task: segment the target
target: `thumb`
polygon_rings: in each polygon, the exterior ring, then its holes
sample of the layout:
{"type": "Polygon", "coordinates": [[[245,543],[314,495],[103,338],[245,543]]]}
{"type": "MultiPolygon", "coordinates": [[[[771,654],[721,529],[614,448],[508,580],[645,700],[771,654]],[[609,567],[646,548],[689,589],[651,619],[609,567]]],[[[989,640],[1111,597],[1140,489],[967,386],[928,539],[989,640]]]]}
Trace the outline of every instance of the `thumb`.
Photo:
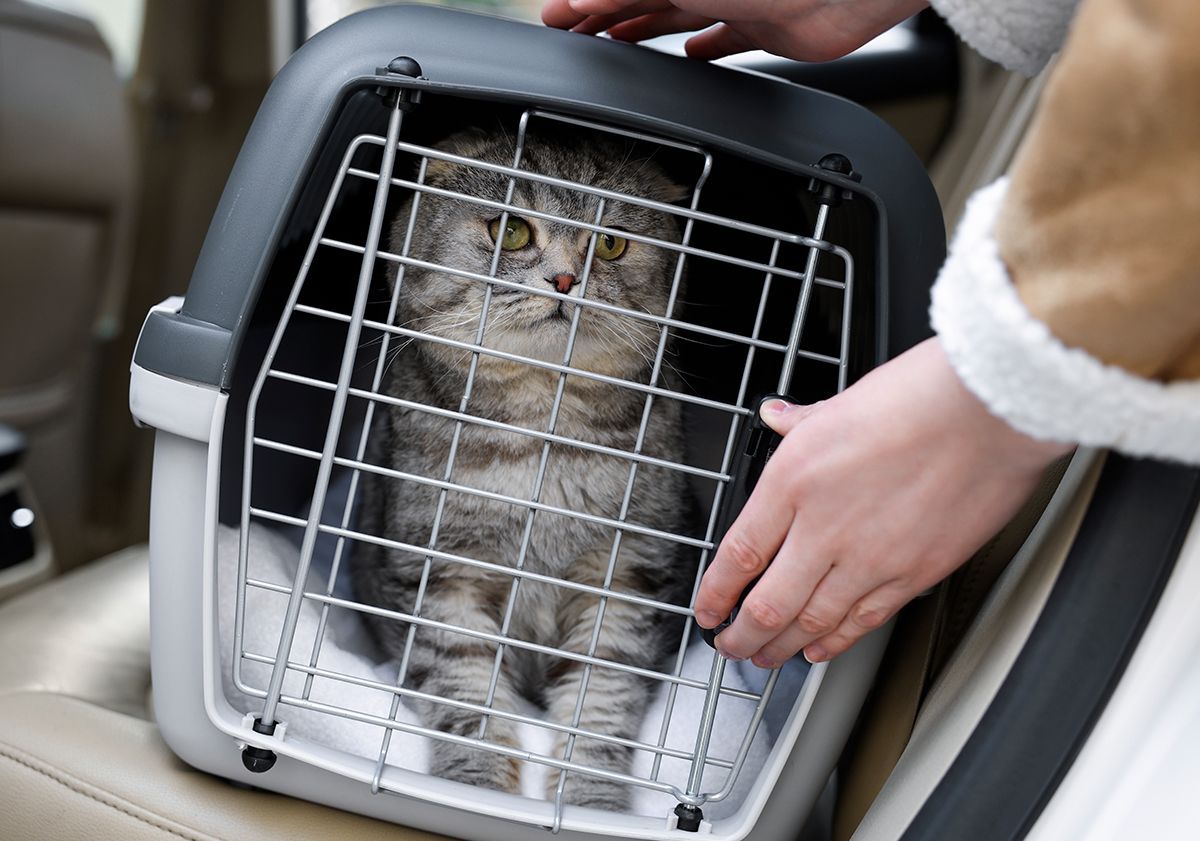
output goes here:
{"type": "Polygon", "coordinates": [[[808,405],[800,405],[791,403],[781,399],[772,399],[763,403],[759,410],[760,418],[774,431],[780,435],[786,435],[802,421],[813,413],[820,406],[821,402],[808,405]]]}

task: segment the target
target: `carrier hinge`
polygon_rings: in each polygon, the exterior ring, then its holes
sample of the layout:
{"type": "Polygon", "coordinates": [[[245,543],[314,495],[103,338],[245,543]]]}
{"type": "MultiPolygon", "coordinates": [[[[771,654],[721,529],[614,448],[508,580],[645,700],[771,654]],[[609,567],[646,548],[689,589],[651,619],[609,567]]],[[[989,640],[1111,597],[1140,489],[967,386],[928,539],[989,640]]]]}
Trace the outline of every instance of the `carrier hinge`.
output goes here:
{"type": "MultiPolygon", "coordinates": [[[[271,769],[277,761],[277,756],[273,751],[263,748],[247,745],[242,751],[242,759],[244,767],[252,773],[263,773],[271,769]]],[[[252,728],[254,732],[264,735],[274,735],[277,724],[264,725],[260,718],[255,718],[252,728]]]]}
{"type": "Polygon", "coordinates": [[[687,832],[698,832],[703,821],[703,811],[697,806],[680,803],[675,807],[674,812],[677,818],[676,829],[687,832]]]}
{"type": "MultiPolygon", "coordinates": [[[[421,103],[422,92],[418,89],[380,85],[376,90],[389,108],[397,107],[402,111],[411,112],[421,103]]],[[[427,80],[422,74],[422,68],[416,60],[408,56],[398,56],[390,61],[386,67],[376,68],[376,76],[399,76],[422,80],[427,80]]]]}
{"type": "MultiPolygon", "coordinates": [[[[808,187],[809,191],[816,194],[820,203],[832,206],[836,206],[842,202],[853,199],[854,195],[853,191],[814,177],[810,179],[808,187]]],[[[861,182],[862,175],[854,170],[850,160],[844,155],[837,153],[824,155],[817,164],[818,168],[840,175],[855,182],[861,182]]]]}

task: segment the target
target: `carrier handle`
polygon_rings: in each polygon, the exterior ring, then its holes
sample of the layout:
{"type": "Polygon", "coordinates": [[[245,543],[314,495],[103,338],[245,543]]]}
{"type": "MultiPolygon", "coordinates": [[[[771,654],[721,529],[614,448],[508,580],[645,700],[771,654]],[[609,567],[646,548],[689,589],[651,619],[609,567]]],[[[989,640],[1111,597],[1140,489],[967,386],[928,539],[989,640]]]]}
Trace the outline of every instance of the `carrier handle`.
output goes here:
{"type": "MultiPolygon", "coordinates": [[[[768,461],[784,439],[761,419],[760,411],[763,405],[772,400],[782,400],[792,403],[796,402],[794,398],[784,394],[770,393],[755,399],[753,412],[744,420],[731,472],[731,477],[723,497],[714,534],[714,546],[717,547],[742,510],[758,481],[768,461]]],[[[731,625],[747,595],[759,580],[761,574],[746,587],[729,617],[711,629],[700,629],[705,642],[715,649],[715,637],[731,625]]]]}

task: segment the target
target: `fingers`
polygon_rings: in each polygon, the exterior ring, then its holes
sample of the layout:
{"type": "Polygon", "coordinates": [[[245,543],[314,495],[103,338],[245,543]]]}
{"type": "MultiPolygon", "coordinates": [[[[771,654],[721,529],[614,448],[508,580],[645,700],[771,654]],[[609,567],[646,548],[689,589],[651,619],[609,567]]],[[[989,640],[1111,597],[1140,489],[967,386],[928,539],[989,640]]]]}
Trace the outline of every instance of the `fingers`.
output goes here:
{"type": "Polygon", "coordinates": [[[563,29],[570,29],[585,19],[589,15],[575,11],[567,0],[546,0],[541,15],[543,23],[548,26],[563,29]]]}
{"type": "MultiPolygon", "coordinates": [[[[847,613],[834,631],[804,645],[804,656],[811,663],[824,662],[845,652],[864,636],[883,625],[917,594],[894,583],[879,588],[858,600],[847,613]]],[[[781,663],[790,655],[779,656],[772,650],[766,657],[781,663]]]]}
{"type": "Polygon", "coordinates": [[[887,622],[914,595],[897,583],[891,582],[857,598],[834,592],[839,578],[845,580],[846,576],[836,574],[836,570],[826,576],[798,616],[784,631],[751,655],[754,663],[763,668],[777,668],[802,650],[806,659],[812,663],[822,662],[842,654],[864,636],[887,622]]]}
{"type": "Polygon", "coordinates": [[[794,620],[784,631],[752,655],[752,662],[761,668],[770,669],[778,668],[791,658],[807,644],[812,641],[812,635],[800,627],[794,620]]]}
{"type": "MultiPolygon", "coordinates": [[[[650,5],[665,7],[670,4],[664,0],[626,0],[570,0],[570,4],[577,13],[593,15],[607,15],[622,12],[633,7],[640,7],[650,5]]],[[[645,10],[636,14],[645,14],[645,10]]]]}
{"type": "Polygon", "coordinates": [[[713,627],[729,615],[749,583],[765,570],[783,543],[794,518],[794,511],[786,494],[770,492],[770,481],[760,481],[741,513],[719,544],[715,555],[703,578],[695,603],[696,621],[703,627],[713,627]]]}
{"type": "Polygon", "coordinates": [[[711,15],[730,8],[700,0],[546,0],[541,14],[545,25],[591,35],[607,32],[616,40],[631,42],[642,41],[669,34],[707,30],[689,40],[684,47],[688,56],[703,60],[710,60],[758,48],[756,42],[726,24],[712,26],[719,21],[711,15]]]}
{"type": "Polygon", "coordinates": [[[803,624],[801,612],[831,568],[829,560],[812,554],[812,546],[798,530],[793,528],[770,566],[746,597],[732,625],[717,636],[717,649],[728,658],[740,660],[751,657],[773,640],[783,635],[793,642],[797,649],[826,630],[833,630],[841,619],[840,615],[814,629],[803,624]],[[798,623],[806,636],[801,636],[794,627],[798,623]]]}
{"type": "Polygon", "coordinates": [[[672,8],[655,14],[649,14],[611,26],[608,31],[614,39],[633,42],[646,40],[673,33],[694,31],[707,28],[715,22],[713,19],[672,8]]]}
{"type": "Polygon", "coordinates": [[[754,42],[727,24],[720,24],[689,39],[685,44],[685,51],[689,57],[700,60],[713,60],[759,48],[754,42]]]}
{"type": "Polygon", "coordinates": [[[547,0],[542,12],[543,22],[550,26],[594,34],[601,32],[619,23],[646,15],[674,9],[670,0],[547,0]]]}
{"type": "MultiPolygon", "coordinates": [[[[747,604],[732,627],[721,633],[722,652],[739,659],[748,656],[781,632],[807,600],[817,583],[829,568],[829,558],[809,562],[803,555],[808,544],[799,538],[793,526],[795,516],[794,495],[787,492],[781,469],[773,460],[767,467],[741,513],[720,542],[715,556],[702,581],[695,604],[696,620],[703,627],[713,627],[730,614],[751,582],[761,574],[764,578],[747,599],[747,604]]],[[[763,418],[770,416],[769,425],[787,433],[815,408],[772,401],[763,406],[763,418]]]]}

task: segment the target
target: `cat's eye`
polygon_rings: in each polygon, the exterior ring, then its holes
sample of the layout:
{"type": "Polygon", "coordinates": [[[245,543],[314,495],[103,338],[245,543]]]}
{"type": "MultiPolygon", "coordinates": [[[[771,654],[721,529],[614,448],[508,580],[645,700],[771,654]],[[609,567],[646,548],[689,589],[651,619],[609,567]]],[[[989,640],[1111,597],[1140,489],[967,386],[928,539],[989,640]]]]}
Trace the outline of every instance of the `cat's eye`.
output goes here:
{"type": "Polygon", "coordinates": [[[595,254],[603,260],[612,261],[621,257],[625,252],[628,244],[625,238],[609,234],[601,234],[597,237],[595,249],[595,254]]]}
{"type": "MultiPolygon", "coordinates": [[[[509,216],[503,234],[501,245],[502,249],[508,251],[517,250],[525,247],[530,242],[531,236],[530,228],[527,222],[519,217],[509,216]]],[[[489,233],[494,243],[499,238],[501,221],[498,217],[489,223],[489,233]]]]}

